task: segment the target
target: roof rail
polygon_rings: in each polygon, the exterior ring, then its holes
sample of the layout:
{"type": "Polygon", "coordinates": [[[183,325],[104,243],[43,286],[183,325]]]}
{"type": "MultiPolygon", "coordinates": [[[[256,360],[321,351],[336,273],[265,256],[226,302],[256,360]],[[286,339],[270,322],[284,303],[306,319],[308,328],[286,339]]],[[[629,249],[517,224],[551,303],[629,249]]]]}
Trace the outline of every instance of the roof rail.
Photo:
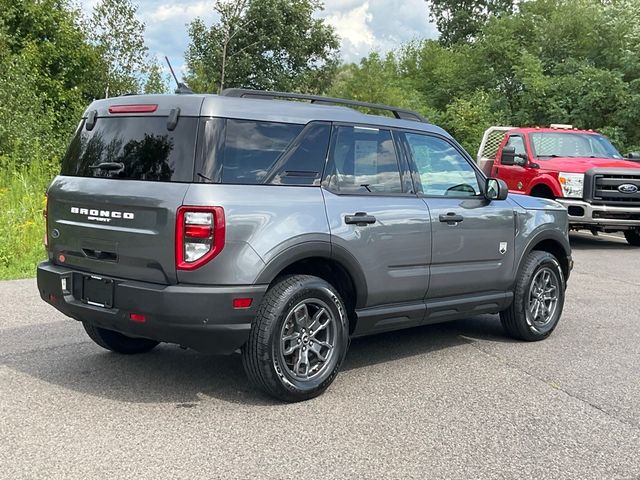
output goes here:
{"type": "Polygon", "coordinates": [[[418,113],[410,110],[385,105],[331,97],[303,94],[272,91],[266,91],[236,88],[229,88],[222,91],[221,95],[227,97],[271,99],[269,100],[281,99],[306,100],[313,104],[336,105],[343,105],[353,107],[361,107],[392,112],[395,118],[399,119],[410,120],[427,123],[427,120],[418,113]]]}

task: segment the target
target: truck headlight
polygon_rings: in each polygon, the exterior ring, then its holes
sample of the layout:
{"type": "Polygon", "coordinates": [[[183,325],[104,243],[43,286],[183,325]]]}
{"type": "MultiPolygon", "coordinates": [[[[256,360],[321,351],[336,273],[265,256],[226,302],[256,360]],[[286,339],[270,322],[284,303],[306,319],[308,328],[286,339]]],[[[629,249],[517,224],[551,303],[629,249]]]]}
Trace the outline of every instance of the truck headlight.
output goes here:
{"type": "Polygon", "coordinates": [[[559,172],[559,181],[562,188],[563,193],[564,197],[569,198],[582,198],[584,189],[584,174],[571,173],[559,172]]]}

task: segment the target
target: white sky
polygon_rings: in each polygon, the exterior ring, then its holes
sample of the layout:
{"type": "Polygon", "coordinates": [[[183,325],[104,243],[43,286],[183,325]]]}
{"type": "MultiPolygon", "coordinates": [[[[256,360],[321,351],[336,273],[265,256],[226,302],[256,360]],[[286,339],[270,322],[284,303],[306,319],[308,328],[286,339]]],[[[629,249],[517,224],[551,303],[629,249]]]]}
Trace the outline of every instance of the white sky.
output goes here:
{"type": "MultiPolygon", "coordinates": [[[[356,62],[371,51],[386,52],[397,47],[403,42],[417,38],[435,38],[437,34],[436,27],[428,22],[428,8],[425,0],[325,0],[325,10],[318,15],[334,26],[341,39],[341,55],[344,60],[356,62]]],[[[199,16],[209,25],[216,19],[212,10],[212,1],[191,0],[176,2],[145,0],[133,1],[139,5],[138,15],[146,25],[145,39],[151,54],[161,58],[165,55],[169,57],[177,71],[183,68],[183,56],[188,44],[187,24],[199,16]]],[[[97,0],[81,0],[81,7],[89,13],[97,0]]]]}

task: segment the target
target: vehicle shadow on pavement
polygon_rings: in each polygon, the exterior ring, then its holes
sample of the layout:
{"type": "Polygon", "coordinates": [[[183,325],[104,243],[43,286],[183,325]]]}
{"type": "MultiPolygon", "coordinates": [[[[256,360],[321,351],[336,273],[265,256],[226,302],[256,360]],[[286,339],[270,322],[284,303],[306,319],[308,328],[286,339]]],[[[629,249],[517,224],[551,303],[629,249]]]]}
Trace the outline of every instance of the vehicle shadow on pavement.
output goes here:
{"type": "Polygon", "coordinates": [[[632,246],[627,243],[624,237],[614,238],[607,236],[608,237],[600,236],[590,236],[579,234],[570,234],[570,243],[573,250],[632,250],[638,248],[632,246]]]}
{"type": "MultiPolygon", "coordinates": [[[[0,364],[18,372],[70,391],[120,402],[135,403],[174,403],[177,408],[197,408],[201,400],[211,397],[227,402],[251,405],[281,405],[250,386],[244,373],[240,356],[210,356],[164,344],[147,354],[132,356],[117,355],[104,351],[86,339],[79,323],[64,321],[4,330],[0,344],[0,364]],[[64,342],[51,343],[51,339],[64,339],[64,342]]],[[[374,365],[420,355],[428,356],[440,350],[467,344],[477,338],[494,339],[498,341],[510,341],[504,335],[497,316],[482,316],[474,319],[397,331],[354,340],[342,370],[365,369],[374,365]]]]}

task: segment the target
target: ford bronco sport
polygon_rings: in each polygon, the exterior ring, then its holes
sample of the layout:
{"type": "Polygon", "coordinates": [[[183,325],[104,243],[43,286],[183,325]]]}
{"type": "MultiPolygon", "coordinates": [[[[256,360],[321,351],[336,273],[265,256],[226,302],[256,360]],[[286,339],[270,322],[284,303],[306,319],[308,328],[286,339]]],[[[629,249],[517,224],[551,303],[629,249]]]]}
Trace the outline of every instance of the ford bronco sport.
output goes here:
{"type": "Polygon", "coordinates": [[[128,96],[93,102],[84,114],[57,176],[48,189],[46,240],[49,260],[38,266],[38,288],[43,299],[68,316],[81,321],[89,337],[104,349],[126,354],[148,352],[161,342],[171,342],[203,352],[227,354],[240,350],[247,375],[256,386],[284,401],[299,401],[319,395],[335,380],[352,337],[498,312],[509,335],[529,342],[546,338],[557,325],[563,309],[566,282],[572,266],[566,209],[554,201],[511,194],[502,181],[486,178],[451,136],[411,111],[332,98],[230,89],[221,95],[128,96]],[[389,111],[394,117],[365,114],[344,105],[389,111]]]}
{"type": "Polygon", "coordinates": [[[506,182],[510,191],[539,197],[555,199],[568,209],[570,228],[574,230],[589,230],[595,234],[599,232],[623,232],[630,245],[640,246],[640,153],[630,153],[625,159],[605,136],[593,131],[573,129],[571,125],[552,125],[551,128],[527,128],[491,127],[485,133],[477,159],[485,174],[502,179],[506,182]]]}

